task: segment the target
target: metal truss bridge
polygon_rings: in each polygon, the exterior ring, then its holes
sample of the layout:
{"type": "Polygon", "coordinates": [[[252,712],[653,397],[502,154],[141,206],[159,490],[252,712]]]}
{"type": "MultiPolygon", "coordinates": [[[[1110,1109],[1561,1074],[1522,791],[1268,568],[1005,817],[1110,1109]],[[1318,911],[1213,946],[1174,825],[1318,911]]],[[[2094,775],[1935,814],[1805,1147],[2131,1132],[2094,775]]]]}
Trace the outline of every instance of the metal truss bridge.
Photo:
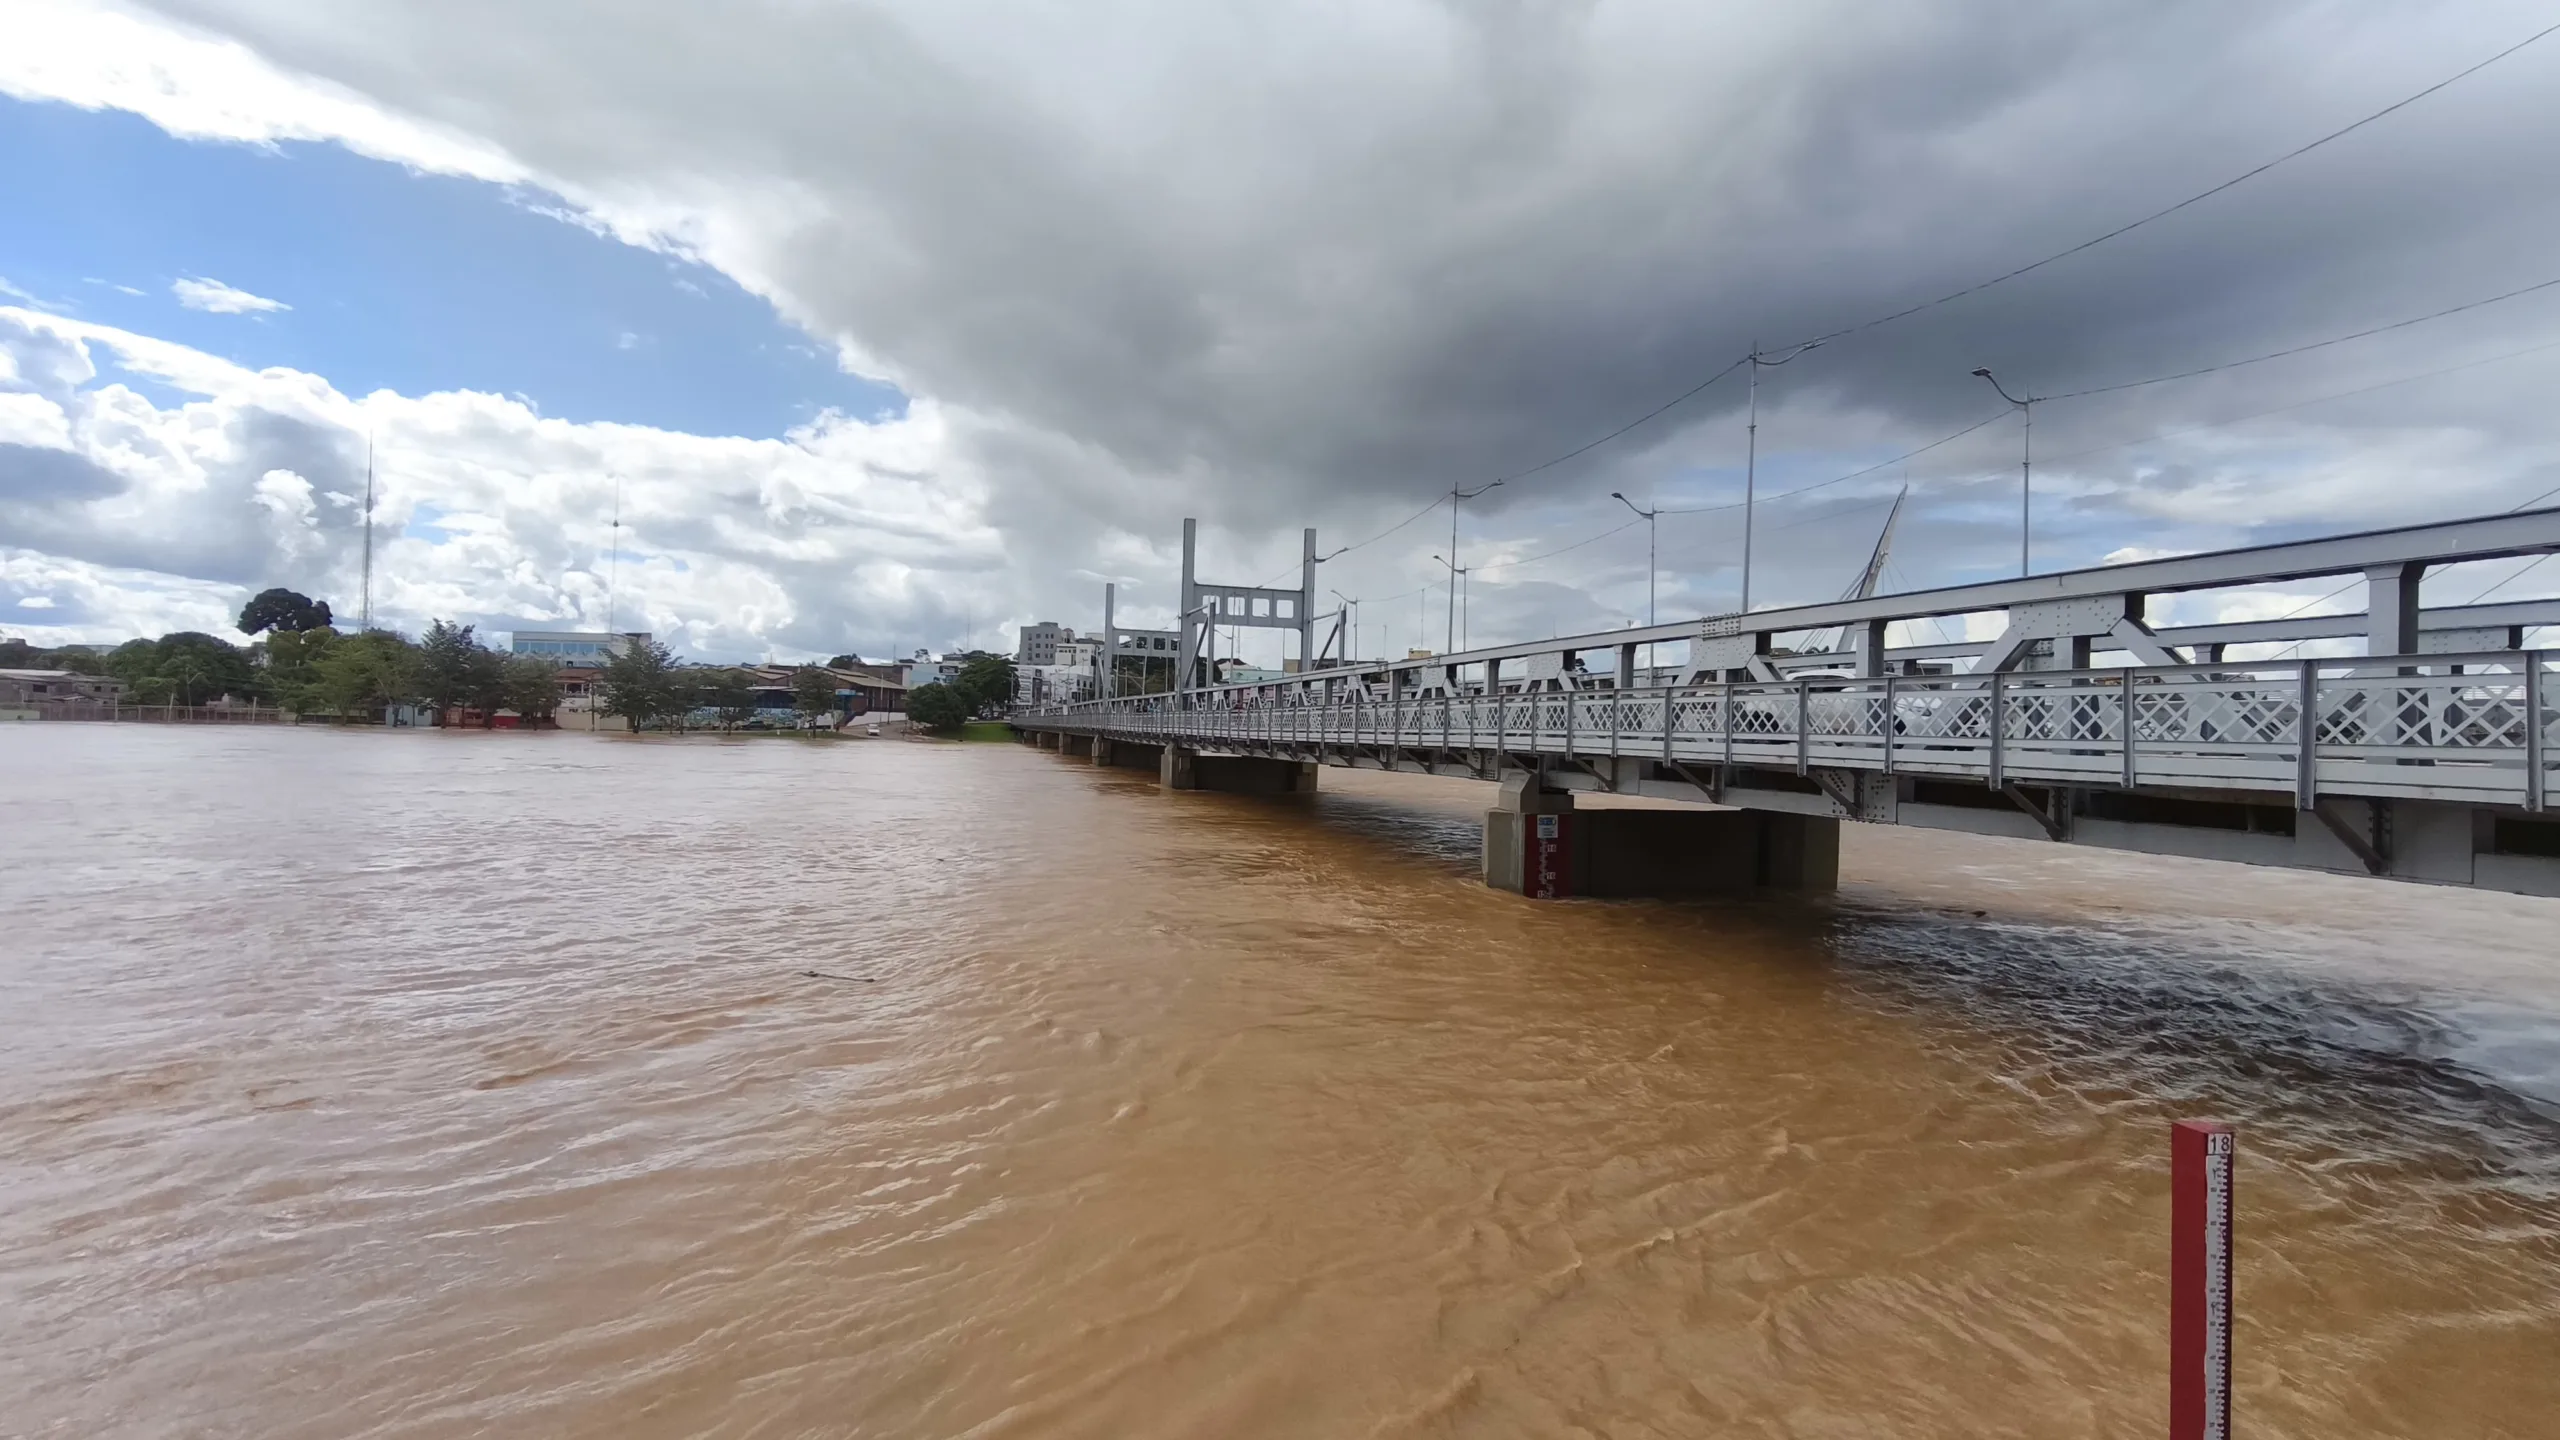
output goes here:
{"type": "Polygon", "coordinates": [[[1914,825],[2560,895],[2560,823],[2548,811],[2560,745],[2554,653],[2523,648],[2527,630],[2560,622],[2555,600],[2424,609],[2419,594],[2429,568],[2560,550],[2560,508],[1384,662],[1303,671],[1272,682],[1042,706],[1016,717],[1025,732],[1111,747],[1513,781],[1508,794],[1617,793],[1837,820],[1914,825]],[[2368,592],[2364,612],[2156,630],[2145,619],[2146,597],[2343,576],[2368,592]],[[1995,616],[1997,639],[1890,648],[1896,621],[1995,616]],[[2302,659],[2226,659],[2230,648],[2318,641],[2363,653],[2302,659]]]}

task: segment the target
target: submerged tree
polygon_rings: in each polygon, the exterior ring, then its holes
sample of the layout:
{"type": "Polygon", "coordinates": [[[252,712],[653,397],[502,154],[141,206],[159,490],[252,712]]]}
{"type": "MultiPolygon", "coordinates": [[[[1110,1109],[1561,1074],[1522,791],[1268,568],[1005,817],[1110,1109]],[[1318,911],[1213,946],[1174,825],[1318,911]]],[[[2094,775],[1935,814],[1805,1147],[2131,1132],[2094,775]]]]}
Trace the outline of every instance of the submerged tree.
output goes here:
{"type": "Polygon", "coordinates": [[[906,699],[906,713],[910,723],[930,730],[947,732],[961,729],[972,716],[972,708],[954,688],[938,682],[929,682],[910,691],[906,699]]]}
{"type": "Polygon", "coordinates": [[[635,732],[657,722],[676,719],[692,707],[691,687],[681,682],[672,650],[659,641],[633,637],[605,663],[600,676],[600,711],[623,717],[635,732]]]}
{"type": "Polygon", "coordinates": [[[738,669],[726,669],[714,673],[700,689],[699,697],[702,704],[710,708],[722,724],[732,729],[755,717],[757,698],[749,677],[738,669]]]}
{"type": "Polygon", "coordinates": [[[267,688],[277,704],[300,713],[326,708],[314,696],[318,663],[341,637],[332,629],[321,628],[304,631],[275,630],[255,649],[263,654],[267,688]]]}
{"type": "Polygon", "coordinates": [[[416,650],[405,639],[391,632],[376,630],[335,639],[314,662],[307,694],[315,708],[330,710],[343,720],[366,716],[388,706],[418,699],[416,650]]]}
{"type": "Polygon", "coordinates": [[[417,683],[424,702],[441,712],[455,710],[471,702],[486,680],[485,651],[474,641],[472,625],[457,625],[440,619],[433,621],[417,647],[417,683]]]}
{"type": "Polygon", "coordinates": [[[119,646],[105,658],[104,671],[126,682],[138,703],[196,705],[226,695],[244,699],[258,699],[264,691],[261,674],[252,666],[248,652],[216,637],[198,632],[175,632],[155,640],[137,639],[119,646]]]}
{"type": "Polygon", "coordinates": [[[792,692],[795,709],[805,722],[815,724],[821,717],[833,712],[837,705],[837,683],[834,676],[824,669],[814,665],[802,665],[793,672],[792,692]]]}
{"type": "Polygon", "coordinates": [[[504,656],[499,658],[500,693],[504,707],[512,709],[527,723],[544,724],[553,720],[562,698],[557,665],[536,656],[504,656]]]}

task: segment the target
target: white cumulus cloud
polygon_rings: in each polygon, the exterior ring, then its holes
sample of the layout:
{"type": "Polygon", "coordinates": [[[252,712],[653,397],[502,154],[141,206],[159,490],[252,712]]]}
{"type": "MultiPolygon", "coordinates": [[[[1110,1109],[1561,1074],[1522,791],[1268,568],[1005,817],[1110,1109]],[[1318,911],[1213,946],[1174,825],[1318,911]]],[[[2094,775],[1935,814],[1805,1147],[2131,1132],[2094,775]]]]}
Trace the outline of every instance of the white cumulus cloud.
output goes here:
{"type": "Polygon", "coordinates": [[[292,307],[284,302],[250,293],[211,278],[180,278],[172,283],[172,293],[185,308],[218,314],[242,314],[288,311],[292,307]]]}
{"type": "Polygon", "coordinates": [[[828,414],[780,439],[761,440],[549,419],[516,399],[473,392],[351,397],[305,371],[248,368],[117,328],[0,306],[0,350],[12,365],[0,415],[23,414],[17,444],[0,441],[0,537],[29,583],[61,601],[52,618],[61,637],[107,639],[181,625],[218,630],[205,611],[277,583],[319,596],[350,617],[359,610],[367,436],[375,440],[375,613],[407,628],[441,616],[485,626],[600,627],[606,619],[655,630],[691,653],[728,658],[950,646],[973,619],[987,644],[1028,599],[985,516],[985,422],[926,402],[878,424],[828,414]],[[112,377],[139,374],[188,393],[183,403],[163,404],[112,377]],[[611,560],[611,520],[618,497],[622,523],[619,566],[611,560]]]}

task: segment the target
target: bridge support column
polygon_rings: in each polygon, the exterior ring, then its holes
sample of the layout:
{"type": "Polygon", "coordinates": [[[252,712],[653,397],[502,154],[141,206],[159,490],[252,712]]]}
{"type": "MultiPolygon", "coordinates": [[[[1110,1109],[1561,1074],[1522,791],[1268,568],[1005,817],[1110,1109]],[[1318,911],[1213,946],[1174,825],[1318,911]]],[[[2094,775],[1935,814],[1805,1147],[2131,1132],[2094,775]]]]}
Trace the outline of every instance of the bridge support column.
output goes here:
{"type": "Polygon", "coordinates": [[[1825,893],[1837,887],[1839,820],[1822,817],[1750,810],[1658,809],[1578,810],[1571,794],[1538,790],[1534,776],[1512,776],[1504,782],[1501,803],[1486,816],[1482,851],[1486,885],[1536,898],[1599,897],[1672,898],[1766,890],[1825,893]]]}
{"type": "Polygon", "coordinates": [[[1113,740],[1096,735],[1091,741],[1091,760],[1094,765],[1146,769],[1155,768],[1163,747],[1113,740]]]}
{"type": "Polygon", "coordinates": [[[1057,732],[1040,731],[1033,732],[1030,738],[1035,747],[1050,750],[1060,749],[1061,737],[1057,732]]]}
{"type": "Polygon", "coordinates": [[[1202,754],[1184,747],[1165,746],[1159,768],[1161,786],[1167,789],[1252,794],[1310,793],[1318,789],[1318,766],[1313,763],[1272,758],[1202,754]]]}
{"type": "Polygon", "coordinates": [[[1077,757],[1092,757],[1097,743],[1095,737],[1089,735],[1061,734],[1057,740],[1056,747],[1063,755],[1077,757]]]}

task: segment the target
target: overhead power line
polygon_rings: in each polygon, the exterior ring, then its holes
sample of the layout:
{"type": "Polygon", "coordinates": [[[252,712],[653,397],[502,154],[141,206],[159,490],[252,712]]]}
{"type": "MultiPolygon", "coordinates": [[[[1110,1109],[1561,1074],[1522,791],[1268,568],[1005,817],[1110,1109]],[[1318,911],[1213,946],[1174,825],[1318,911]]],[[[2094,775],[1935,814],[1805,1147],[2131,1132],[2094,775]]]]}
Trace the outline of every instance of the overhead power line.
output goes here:
{"type": "Polygon", "coordinates": [[[1985,280],[1864,322],[1827,332],[1806,343],[1816,344],[1867,331],[1981,292],[2023,276],[2117,238],[2218,195],[2322,147],[2440,91],[2560,31],[2560,23],[2555,23],[2476,63],[2421,90],[2216,185],[2087,240],[1985,280]]]}
{"type": "Polygon", "coordinates": [[[1610,442],[1654,419],[1701,393],[1720,380],[1750,364],[1754,356],[1743,355],[1673,399],[1601,436],[1536,465],[1506,474],[1497,484],[1520,479],[1546,471],[1610,442]]]}
{"type": "Polygon", "coordinates": [[[1638,519],[1628,521],[1579,541],[1542,553],[1513,560],[1482,564],[1472,567],[1477,573],[1523,566],[1576,550],[1629,529],[1643,522],[1638,519]]]}
{"type": "Polygon", "coordinates": [[[2560,339],[2517,350],[2299,401],[2208,424],[2177,429],[2049,457],[2048,464],[2090,456],[2118,449],[2212,431],[2270,416],[2532,355],[2560,347],[2560,339]]]}
{"type": "MultiPolygon", "coordinates": [[[[1981,429],[2007,416],[2010,412],[2005,409],[1948,435],[1905,453],[1840,476],[1767,496],[1761,503],[1786,499],[1860,478],[1927,453],[1981,429]]],[[[1661,509],[1660,514],[1699,514],[1744,509],[1747,502],[1738,501],[1709,506],[1661,509]]]]}
{"type": "Polygon", "coordinates": [[[2402,329],[2560,286],[2560,276],[2507,292],[2434,311],[2430,313],[2326,339],[2242,359],[2137,380],[2035,397],[2037,402],[2077,398],[2124,391],[2209,374],[2296,355],[2402,329]]]}

